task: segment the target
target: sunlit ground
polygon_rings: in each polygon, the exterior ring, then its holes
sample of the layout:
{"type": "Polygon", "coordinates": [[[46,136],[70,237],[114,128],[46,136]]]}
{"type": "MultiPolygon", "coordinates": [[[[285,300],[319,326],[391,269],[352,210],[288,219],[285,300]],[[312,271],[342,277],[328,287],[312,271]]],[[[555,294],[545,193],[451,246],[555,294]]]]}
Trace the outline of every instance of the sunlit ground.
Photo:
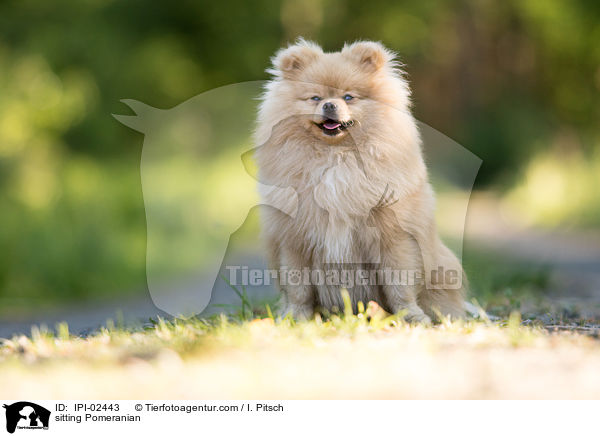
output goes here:
{"type": "Polygon", "coordinates": [[[584,333],[598,331],[584,326],[557,331],[534,321],[525,327],[516,313],[503,321],[446,322],[434,327],[411,326],[371,305],[357,316],[348,314],[299,323],[288,320],[274,320],[267,311],[255,311],[250,320],[248,313],[227,318],[220,316],[206,320],[158,321],[132,331],[109,326],[86,338],[70,336],[66,325],[60,326],[57,336],[35,330],[31,338],[23,336],[4,341],[0,349],[0,383],[4,397],[12,398],[263,398],[598,398],[600,391],[600,341],[584,333]]]}

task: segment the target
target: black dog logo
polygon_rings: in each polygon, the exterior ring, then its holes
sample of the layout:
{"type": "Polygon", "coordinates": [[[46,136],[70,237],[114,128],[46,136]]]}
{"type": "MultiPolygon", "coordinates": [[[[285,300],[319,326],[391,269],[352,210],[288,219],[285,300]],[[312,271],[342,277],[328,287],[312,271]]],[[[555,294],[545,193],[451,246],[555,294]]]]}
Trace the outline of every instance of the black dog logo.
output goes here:
{"type": "Polygon", "coordinates": [[[19,428],[32,429],[40,429],[38,428],[48,429],[50,416],[51,412],[43,407],[31,402],[22,401],[7,405],[2,405],[6,410],[6,428],[8,432],[12,434],[18,426],[19,428]]]}

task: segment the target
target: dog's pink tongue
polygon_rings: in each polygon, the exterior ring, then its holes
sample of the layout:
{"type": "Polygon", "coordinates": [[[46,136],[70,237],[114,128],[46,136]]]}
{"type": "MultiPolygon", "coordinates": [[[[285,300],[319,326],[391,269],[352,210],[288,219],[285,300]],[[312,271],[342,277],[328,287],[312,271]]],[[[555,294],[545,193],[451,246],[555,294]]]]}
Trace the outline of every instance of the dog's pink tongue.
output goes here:
{"type": "Polygon", "coordinates": [[[332,121],[328,121],[323,124],[323,125],[326,129],[331,130],[333,130],[341,126],[341,124],[337,122],[332,121]]]}

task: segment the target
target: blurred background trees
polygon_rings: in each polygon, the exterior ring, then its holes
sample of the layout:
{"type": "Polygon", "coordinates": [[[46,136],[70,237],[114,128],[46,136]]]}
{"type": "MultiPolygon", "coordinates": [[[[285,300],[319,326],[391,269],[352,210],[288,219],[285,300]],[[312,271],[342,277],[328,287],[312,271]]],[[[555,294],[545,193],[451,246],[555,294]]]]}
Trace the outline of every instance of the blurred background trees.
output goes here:
{"type": "Polygon", "coordinates": [[[346,40],[377,39],[399,53],[412,84],[416,117],[447,135],[484,159],[476,188],[496,191],[502,200],[519,209],[529,225],[596,226],[600,223],[597,187],[600,183],[600,3],[592,0],[422,1],[388,2],[380,0],[286,0],[279,3],[265,0],[216,2],[184,0],[177,2],[97,0],[7,0],[0,3],[0,279],[0,301],[4,312],[80,298],[85,299],[145,286],[145,219],[138,171],[143,137],[115,121],[110,114],[129,112],[118,100],[129,97],[159,108],[172,107],[204,91],[234,82],[265,79],[269,58],[281,46],[301,35],[318,41],[327,50],[338,50],[346,40]]]}

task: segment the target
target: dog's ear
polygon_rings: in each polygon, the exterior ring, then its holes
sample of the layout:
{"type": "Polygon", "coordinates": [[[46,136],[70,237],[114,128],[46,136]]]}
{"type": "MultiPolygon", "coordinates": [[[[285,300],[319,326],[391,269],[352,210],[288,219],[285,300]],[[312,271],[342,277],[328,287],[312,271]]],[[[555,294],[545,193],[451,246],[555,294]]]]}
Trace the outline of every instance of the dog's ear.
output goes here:
{"type": "Polygon", "coordinates": [[[321,47],[314,43],[300,38],[295,44],[284,49],[279,50],[272,60],[273,64],[273,69],[266,70],[271,74],[289,79],[293,79],[297,78],[298,74],[323,53],[321,47]]]}
{"type": "Polygon", "coordinates": [[[364,68],[371,71],[375,71],[379,70],[389,63],[392,63],[395,57],[394,53],[385,48],[381,43],[369,41],[359,41],[345,46],[342,50],[342,54],[357,62],[364,68]]]}

